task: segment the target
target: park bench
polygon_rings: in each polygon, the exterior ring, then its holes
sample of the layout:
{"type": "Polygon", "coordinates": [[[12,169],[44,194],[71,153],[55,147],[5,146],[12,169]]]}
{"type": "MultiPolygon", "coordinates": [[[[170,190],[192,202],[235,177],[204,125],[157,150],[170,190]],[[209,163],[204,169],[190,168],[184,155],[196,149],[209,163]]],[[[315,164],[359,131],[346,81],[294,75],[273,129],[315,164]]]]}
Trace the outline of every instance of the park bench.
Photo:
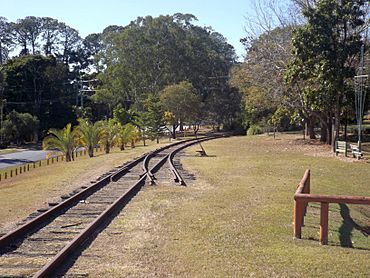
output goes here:
{"type": "Polygon", "coordinates": [[[347,156],[347,142],[345,141],[336,141],[335,146],[335,152],[337,156],[338,154],[339,153],[344,153],[345,156],[347,156]]]}
{"type": "Polygon", "coordinates": [[[350,149],[351,147],[352,154],[354,158],[357,157],[355,158],[360,159],[363,155],[362,151],[360,151],[359,146],[356,144],[350,144],[350,149]]]}

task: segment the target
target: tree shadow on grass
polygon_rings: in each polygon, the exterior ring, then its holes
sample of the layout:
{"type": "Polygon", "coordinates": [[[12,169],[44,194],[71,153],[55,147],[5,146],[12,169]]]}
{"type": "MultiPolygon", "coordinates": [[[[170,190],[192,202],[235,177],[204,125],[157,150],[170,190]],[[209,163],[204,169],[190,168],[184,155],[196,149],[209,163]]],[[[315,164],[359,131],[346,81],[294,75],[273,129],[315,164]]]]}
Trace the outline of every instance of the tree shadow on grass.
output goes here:
{"type": "Polygon", "coordinates": [[[360,231],[364,236],[368,237],[370,234],[370,227],[365,227],[361,226],[354,221],[351,217],[350,215],[350,211],[347,205],[345,204],[339,204],[340,208],[340,213],[343,219],[341,227],[339,229],[339,234],[340,245],[343,247],[353,248],[352,240],[351,239],[352,235],[352,231],[355,229],[360,231]]]}

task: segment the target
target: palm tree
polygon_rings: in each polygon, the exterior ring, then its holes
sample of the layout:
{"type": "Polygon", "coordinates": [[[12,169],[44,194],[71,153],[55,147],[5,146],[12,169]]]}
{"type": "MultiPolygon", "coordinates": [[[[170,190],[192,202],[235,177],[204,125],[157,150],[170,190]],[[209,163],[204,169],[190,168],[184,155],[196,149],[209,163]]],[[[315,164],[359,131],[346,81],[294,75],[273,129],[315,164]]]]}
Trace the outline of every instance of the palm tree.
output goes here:
{"type": "Polygon", "coordinates": [[[132,146],[133,148],[134,146],[134,144],[132,142],[135,142],[139,136],[137,128],[133,125],[133,124],[129,123],[123,126],[119,125],[120,129],[119,128],[118,139],[120,146],[120,150],[124,150],[127,143],[131,142],[132,146]]]}
{"type": "Polygon", "coordinates": [[[56,129],[50,129],[48,132],[48,136],[44,138],[43,143],[43,149],[47,150],[50,149],[57,149],[62,152],[65,156],[66,157],[66,161],[68,162],[74,159],[73,152],[74,149],[76,145],[75,139],[76,137],[76,132],[71,128],[71,124],[69,122],[64,128],[60,130],[56,129]]]}
{"type": "Polygon", "coordinates": [[[101,138],[100,142],[104,144],[105,152],[108,154],[110,152],[110,148],[116,143],[118,136],[119,129],[118,128],[117,122],[113,119],[109,119],[109,120],[102,121],[100,122],[101,126],[101,138]]]}
{"type": "Polygon", "coordinates": [[[85,119],[79,119],[79,124],[76,129],[76,131],[79,137],[79,141],[85,146],[87,147],[89,157],[93,157],[94,155],[94,148],[98,143],[102,135],[102,131],[101,124],[100,122],[96,122],[93,124],[89,121],[85,119]]]}

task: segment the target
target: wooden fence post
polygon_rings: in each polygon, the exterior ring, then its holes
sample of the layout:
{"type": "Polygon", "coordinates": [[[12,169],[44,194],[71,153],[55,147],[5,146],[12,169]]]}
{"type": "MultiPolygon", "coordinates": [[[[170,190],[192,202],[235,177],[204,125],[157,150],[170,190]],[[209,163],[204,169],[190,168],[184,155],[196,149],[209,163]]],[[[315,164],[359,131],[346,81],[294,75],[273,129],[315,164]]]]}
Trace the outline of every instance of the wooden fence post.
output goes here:
{"type": "Polygon", "coordinates": [[[320,241],[322,245],[327,245],[328,243],[328,221],[329,207],[329,203],[322,202],[321,204],[320,217],[320,241]]]}
{"type": "Polygon", "coordinates": [[[22,165],[19,169],[19,174],[22,174],[22,165]]]}
{"type": "MultiPolygon", "coordinates": [[[[307,177],[304,189],[305,189],[304,192],[306,194],[310,194],[310,172],[309,170],[307,177]]],[[[308,202],[305,202],[304,205],[304,216],[306,216],[308,204],[308,202]]],[[[304,219],[303,217],[302,225],[304,226],[304,219]]]]}
{"type": "Polygon", "coordinates": [[[30,171],[30,164],[27,164],[27,171],[30,171]]]}
{"type": "Polygon", "coordinates": [[[4,173],[4,178],[7,179],[7,172],[4,173]]]}
{"type": "Polygon", "coordinates": [[[19,175],[18,174],[18,168],[16,168],[15,171],[15,176],[19,175]]]}
{"type": "Polygon", "coordinates": [[[302,238],[301,237],[302,218],[302,201],[300,200],[295,200],[294,203],[294,237],[298,239],[302,238]]]}
{"type": "Polygon", "coordinates": [[[10,170],[10,177],[13,177],[13,170],[10,170]]]}
{"type": "Polygon", "coordinates": [[[39,167],[43,166],[42,165],[42,161],[40,159],[39,163],[39,167]]]}
{"type": "Polygon", "coordinates": [[[49,158],[45,161],[47,161],[47,165],[49,165],[49,158]]]}

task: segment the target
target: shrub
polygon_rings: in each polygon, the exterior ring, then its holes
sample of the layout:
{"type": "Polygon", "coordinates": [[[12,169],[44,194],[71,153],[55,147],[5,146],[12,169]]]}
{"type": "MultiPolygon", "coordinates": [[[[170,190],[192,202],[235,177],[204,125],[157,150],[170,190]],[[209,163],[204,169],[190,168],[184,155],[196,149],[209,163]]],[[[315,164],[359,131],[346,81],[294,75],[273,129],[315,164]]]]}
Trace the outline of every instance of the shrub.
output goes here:
{"type": "Polygon", "coordinates": [[[28,113],[19,113],[14,110],[8,114],[5,121],[3,122],[3,126],[1,131],[3,136],[3,140],[6,142],[13,142],[18,144],[18,145],[26,141],[30,141],[34,140],[35,134],[37,131],[39,124],[38,118],[28,113]]]}
{"type": "Polygon", "coordinates": [[[247,133],[248,137],[249,135],[253,135],[262,134],[262,130],[261,127],[260,127],[257,125],[252,125],[248,128],[247,133]]]}

